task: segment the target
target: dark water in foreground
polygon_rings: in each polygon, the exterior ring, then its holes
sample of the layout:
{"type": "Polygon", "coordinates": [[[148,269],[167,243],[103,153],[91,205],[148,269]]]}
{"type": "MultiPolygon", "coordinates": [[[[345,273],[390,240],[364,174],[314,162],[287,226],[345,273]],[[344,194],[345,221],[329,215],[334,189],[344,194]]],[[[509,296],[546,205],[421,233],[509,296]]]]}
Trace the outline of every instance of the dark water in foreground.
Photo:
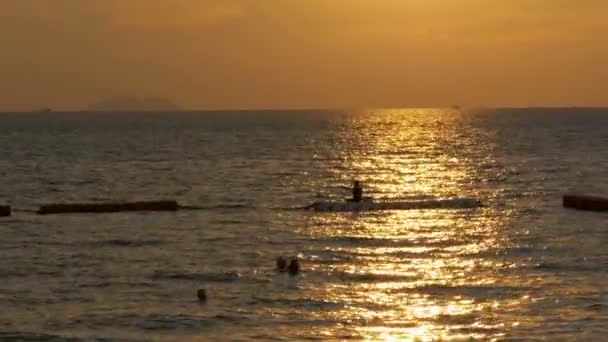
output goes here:
{"type": "Polygon", "coordinates": [[[177,199],[182,204],[204,206],[204,210],[173,213],[126,213],[106,215],[36,216],[23,210],[0,221],[0,340],[40,339],[197,340],[279,339],[429,340],[438,339],[604,340],[608,333],[608,215],[562,209],[561,194],[574,190],[608,195],[608,110],[552,109],[465,112],[438,109],[343,112],[257,112],[118,114],[0,114],[0,202],[24,210],[47,202],[177,199]],[[369,194],[379,198],[478,197],[487,204],[485,208],[461,210],[422,210],[357,213],[319,213],[275,208],[301,206],[322,198],[341,199],[353,176],[362,179],[369,194]],[[274,259],[280,255],[299,255],[304,273],[294,278],[274,272],[274,259]],[[206,287],[210,300],[200,305],[195,292],[206,287]]]}

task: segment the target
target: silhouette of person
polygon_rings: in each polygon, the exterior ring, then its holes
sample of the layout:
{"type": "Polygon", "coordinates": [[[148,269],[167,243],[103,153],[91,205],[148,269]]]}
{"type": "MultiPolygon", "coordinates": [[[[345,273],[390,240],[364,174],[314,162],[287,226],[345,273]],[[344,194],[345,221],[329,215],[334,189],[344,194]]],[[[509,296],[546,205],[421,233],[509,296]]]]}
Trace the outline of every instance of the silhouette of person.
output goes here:
{"type": "Polygon", "coordinates": [[[353,192],[353,196],[352,201],[356,202],[360,202],[362,200],[363,196],[363,189],[361,184],[360,181],[356,180],[354,181],[353,192]]]}

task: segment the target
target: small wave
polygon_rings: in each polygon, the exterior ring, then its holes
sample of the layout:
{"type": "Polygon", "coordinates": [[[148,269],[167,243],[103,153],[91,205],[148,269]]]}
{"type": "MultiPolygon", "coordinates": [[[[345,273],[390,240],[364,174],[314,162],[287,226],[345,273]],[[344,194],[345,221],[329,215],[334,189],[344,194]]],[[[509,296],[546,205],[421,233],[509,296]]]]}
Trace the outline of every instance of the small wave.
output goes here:
{"type": "Polygon", "coordinates": [[[18,219],[12,218],[10,218],[0,217],[0,225],[5,224],[9,225],[8,224],[22,223],[24,222],[18,219]]]}
{"type": "Polygon", "coordinates": [[[399,249],[391,250],[380,250],[376,248],[339,248],[336,250],[312,251],[310,256],[304,256],[303,259],[311,263],[323,265],[323,264],[332,265],[343,263],[352,263],[357,264],[362,263],[367,264],[371,260],[375,260],[380,257],[385,258],[398,258],[399,260],[408,259],[421,259],[430,257],[444,255],[439,248],[426,248],[422,250],[403,250],[399,249]]]}
{"type": "Polygon", "coordinates": [[[175,315],[177,316],[167,315],[151,314],[138,319],[135,325],[142,329],[151,331],[164,330],[174,331],[178,329],[200,329],[206,326],[209,326],[209,321],[203,318],[199,317],[184,315],[175,315]]]}
{"type": "Polygon", "coordinates": [[[265,306],[273,306],[278,305],[287,306],[291,308],[323,309],[330,309],[334,310],[342,308],[343,304],[336,302],[312,299],[310,298],[300,298],[294,299],[282,298],[278,298],[262,297],[254,296],[249,303],[251,305],[255,305],[262,304],[265,306]]]}
{"type": "Polygon", "coordinates": [[[362,257],[371,257],[376,258],[380,256],[385,257],[397,258],[401,260],[406,259],[421,259],[428,258],[433,256],[438,257],[446,254],[435,248],[421,251],[404,251],[400,250],[392,251],[387,251],[380,254],[375,253],[371,252],[352,252],[351,254],[362,257]]]}
{"type": "Polygon", "coordinates": [[[149,282],[131,282],[101,281],[94,282],[84,283],[77,286],[80,288],[97,288],[120,287],[130,287],[128,288],[136,287],[140,288],[142,287],[146,287],[148,288],[156,286],[156,284],[149,282]]]}
{"type": "Polygon", "coordinates": [[[157,280],[162,280],[166,279],[173,280],[185,280],[205,282],[220,282],[218,283],[234,282],[242,278],[241,274],[237,272],[209,273],[178,272],[156,271],[151,277],[152,279],[157,280]]]}
{"type": "Polygon", "coordinates": [[[77,287],[84,288],[106,288],[116,284],[107,281],[102,281],[102,282],[83,284],[81,284],[77,287]]]}
{"type": "Polygon", "coordinates": [[[24,277],[28,274],[22,271],[20,272],[16,270],[0,269],[0,279],[5,278],[24,277]]]}
{"type": "Polygon", "coordinates": [[[71,182],[71,185],[73,185],[77,187],[95,184],[100,182],[102,180],[100,179],[81,179],[83,180],[78,180],[71,182]]]}
{"type": "Polygon", "coordinates": [[[607,309],[608,309],[608,303],[594,303],[586,306],[586,309],[592,311],[597,311],[601,312],[607,309]]]}
{"type": "Polygon", "coordinates": [[[483,207],[482,201],[471,198],[447,198],[445,199],[434,199],[407,201],[374,201],[366,200],[358,202],[353,202],[339,201],[335,202],[327,201],[317,201],[303,208],[319,212],[356,212],[371,211],[394,210],[441,210],[471,209],[483,207]]]}
{"type": "Polygon", "coordinates": [[[350,244],[366,246],[413,246],[417,245],[417,242],[409,239],[397,239],[375,238],[369,237],[347,236],[340,236],[324,239],[318,239],[314,242],[320,242],[335,243],[341,245],[345,243],[350,244]]]}
{"type": "MultiPolygon", "coordinates": [[[[519,293],[525,292],[530,290],[530,288],[524,288],[505,286],[483,285],[473,285],[455,286],[436,284],[407,289],[405,292],[419,292],[439,296],[441,295],[446,296],[464,296],[474,298],[495,298],[497,297],[502,298],[515,296],[519,293]]],[[[404,292],[403,290],[396,290],[399,292],[404,292]]]]}
{"type": "Polygon", "coordinates": [[[58,277],[62,275],[62,272],[51,270],[40,270],[42,271],[38,271],[37,273],[39,276],[50,277],[58,277]]]}
{"type": "Polygon", "coordinates": [[[185,210],[222,210],[220,209],[237,210],[241,209],[248,210],[252,210],[257,208],[253,205],[249,204],[217,204],[219,205],[205,206],[194,206],[188,205],[180,206],[180,209],[185,210]]]}
{"type": "Polygon", "coordinates": [[[334,265],[340,263],[348,263],[355,262],[359,259],[361,259],[360,256],[365,256],[354,253],[333,253],[330,255],[327,254],[323,256],[315,255],[307,257],[303,257],[302,259],[310,263],[321,265],[334,265]]]}
{"type": "Polygon", "coordinates": [[[200,238],[198,239],[199,243],[205,243],[218,242],[231,241],[239,239],[239,237],[237,236],[221,236],[219,237],[206,237],[200,238]]]}
{"type": "Polygon", "coordinates": [[[532,265],[532,268],[540,270],[555,271],[560,271],[583,272],[590,272],[603,271],[605,270],[605,266],[589,263],[582,262],[568,263],[546,262],[541,262],[532,265]]]}
{"type": "Polygon", "coordinates": [[[520,210],[521,214],[527,215],[531,215],[537,216],[543,213],[544,211],[540,209],[532,207],[525,207],[527,208],[523,208],[520,210]]]}
{"type": "Polygon", "coordinates": [[[235,323],[242,322],[245,318],[242,316],[232,315],[222,314],[218,314],[213,317],[216,319],[222,321],[226,323],[235,323]]]}
{"type": "Polygon", "coordinates": [[[157,246],[165,244],[167,242],[160,240],[137,240],[115,239],[101,241],[95,244],[104,246],[123,247],[138,247],[153,246],[157,246]]]}
{"type": "Polygon", "coordinates": [[[334,272],[340,280],[350,282],[369,282],[373,283],[386,282],[399,282],[408,281],[417,278],[413,276],[393,274],[373,273],[361,273],[339,272],[334,272]]]}
{"type": "Polygon", "coordinates": [[[461,246],[464,245],[462,241],[457,241],[452,239],[442,240],[433,239],[433,240],[426,239],[382,238],[363,237],[351,236],[342,236],[340,237],[336,237],[317,239],[314,240],[315,243],[337,245],[344,248],[356,246],[357,247],[425,247],[429,248],[431,247],[435,248],[461,246]]]}
{"type": "Polygon", "coordinates": [[[257,208],[253,205],[247,204],[219,204],[221,205],[211,206],[210,205],[209,209],[253,209],[257,208]]]}
{"type": "Polygon", "coordinates": [[[35,333],[23,332],[0,332],[0,340],[5,341],[50,341],[54,342],[65,341],[78,341],[78,339],[71,337],[60,335],[55,335],[35,333]]]}
{"type": "Polygon", "coordinates": [[[270,208],[271,210],[282,211],[297,211],[308,210],[309,208],[309,206],[293,206],[291,207],[274,207],[270,208]]]}
{"type": "Polygon", "coordinates": [[[382,152],[382,155],[391,156],[413,156],[418,155],[421,153],[419,151],[411,150],[394,150],[390,151],[391,150],[382,152]]]}
{"type": "Polygon", "coordinates": [[[234,225],[247,224],[248,222],[244,220],[228,219],[221,219],[217,220],[211,221],[216,224],[225,224],[234,225]]]}

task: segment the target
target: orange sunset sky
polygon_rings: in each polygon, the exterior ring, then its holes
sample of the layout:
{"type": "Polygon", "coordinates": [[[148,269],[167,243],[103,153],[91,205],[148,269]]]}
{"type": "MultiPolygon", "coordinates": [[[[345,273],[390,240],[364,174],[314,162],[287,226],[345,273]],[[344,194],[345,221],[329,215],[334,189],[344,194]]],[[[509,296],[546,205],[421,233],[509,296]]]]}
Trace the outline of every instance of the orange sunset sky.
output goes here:
{"type": "Polygon", "coordinates": [[[0,0],[0,110],[29,110],[44,107],[78,110],[103,99],[119,96],[159,96],[169,98],[184,109],[392,107],[464,105],[479,106],[608,106],[608,1],[604,0],[0,0]]]}

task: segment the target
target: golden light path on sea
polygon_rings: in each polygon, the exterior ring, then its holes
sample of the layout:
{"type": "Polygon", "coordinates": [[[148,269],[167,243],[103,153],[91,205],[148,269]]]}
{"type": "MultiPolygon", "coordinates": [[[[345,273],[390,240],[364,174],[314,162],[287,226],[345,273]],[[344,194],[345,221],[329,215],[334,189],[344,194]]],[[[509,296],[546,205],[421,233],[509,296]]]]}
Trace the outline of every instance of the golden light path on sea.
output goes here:
{"type": "MultiPolygon", "coordinates": [[[[484,294],[496,284],[506,282],[499,276],[499,269],[510,266],[495,257],[485,257],[488,251],[500,250],[507,241],[500,229],[504,225],[490,207],[471,211],[439,210],[417,210],[382,213],[325,216],[319,218],[325,227],[310,234],[317,238],[350,237],[381,242],[367,246],[348,245],[332,247],[333,252],[354,255],[353,262],[317,266],[318,270],[337,274],[345,281],[328,284],[324,288],[311,289],[311,295],[323,297],[326,301],[344,303],[342,310],[320,313],[323,317],[342,322],[341,327],[329,329],[325,334],[335,337],[339,330],[366,340],[405,341],[423,341],[469,339],[494,339],[502,337],[508,329],[505,324],[492,319],[492,313],[500,307],[517,307],[529,298],[500,297],[496,300],[488,300],[484,294]]],[[[476,195],[474,187],[466,188],[481,171],[475,161],[491,159],[490,151],[481,146],[478,135],[468,129],[465,115],[455,110],[417,110],[405,112],[388,110],[359,115],[345,129],[339,147],[344,164],[336,172],[336,178],[346,182],[355,175],[360,175],[364,183],[375,197],[391,198],[415,195],[441,197],[476,195]],[[353,172],[344,174],[345,169],[353,172]]]]}

